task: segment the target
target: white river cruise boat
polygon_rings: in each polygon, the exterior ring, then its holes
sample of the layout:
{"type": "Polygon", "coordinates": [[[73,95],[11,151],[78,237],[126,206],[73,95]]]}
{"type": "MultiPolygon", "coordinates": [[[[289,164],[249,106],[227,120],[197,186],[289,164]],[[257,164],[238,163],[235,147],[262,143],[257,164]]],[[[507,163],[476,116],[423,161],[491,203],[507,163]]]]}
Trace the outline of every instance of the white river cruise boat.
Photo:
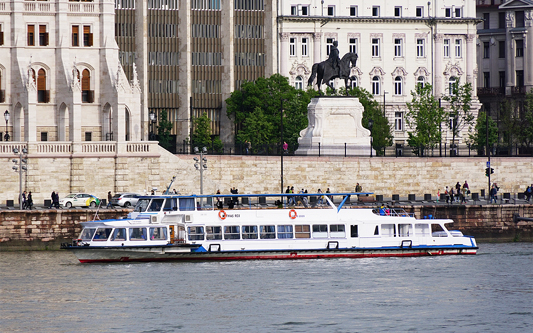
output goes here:
{"type": "Polygon", "coordinates": [[[454,221],[447,219],[416,219],[401,209],[391,209],[353,208],[346,203],[347,199],[362,193],[333,193],[327,195],[323,194],[291,194],[219,195],[192,195],[188,196],[170,195],[142,197],[132,213],[123,219],[81,222],[83,229],[78,239],[62,244],[60,248],[72,251],[81,263],[102,262],[242,260],[251,259],[301,259],[334,258],[399,257],[442,255],[475,254],[478,248],[475,239],[456,230],[449,231],[445,225],[454,221]],[[266,200],[276,197],[286,201],[293,196],[303,206],[289,206],[268,204],[266,200]],[[217,209],[218,199],[225,201],[232,209],[217,209]],[[344,199],[337,205],[330,200],[332,196],[344,199]]]}

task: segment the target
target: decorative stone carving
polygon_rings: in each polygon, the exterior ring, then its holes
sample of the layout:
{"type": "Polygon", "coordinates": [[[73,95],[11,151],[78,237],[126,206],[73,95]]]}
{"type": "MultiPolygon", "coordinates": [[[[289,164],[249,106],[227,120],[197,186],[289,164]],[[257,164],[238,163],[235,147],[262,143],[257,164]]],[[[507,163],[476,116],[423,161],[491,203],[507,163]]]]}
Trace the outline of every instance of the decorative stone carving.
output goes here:
{"type": "Polygon", "coordinates": [[[408,73],[406,71],[403,67],[396,67],[394,71],[391,74],[391,75],[393,78],[399,76],[406,77],[408,73]]]}
{"type": "Polygon", "coordinates": [[[138,75],[136,65],[134,62],[132,66],[133,68],[133,74],[132,83],[131,85],[133,90],[140,92],[141,90],[140,84],[138,79],[138,75]]]}

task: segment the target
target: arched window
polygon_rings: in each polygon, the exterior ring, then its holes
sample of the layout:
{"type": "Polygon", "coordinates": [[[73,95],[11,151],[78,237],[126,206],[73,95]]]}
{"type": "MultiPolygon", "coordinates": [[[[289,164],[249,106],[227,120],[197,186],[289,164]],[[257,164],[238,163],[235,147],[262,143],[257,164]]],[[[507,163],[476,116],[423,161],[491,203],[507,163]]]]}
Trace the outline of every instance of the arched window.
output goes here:
{"type": "Polygon", "coordinates": [[[375,95],[379,95],[380,93],[380,80],[378,76],[374,76],[372,79],[372,94],[375,95]]]}
{"type": "Polygon", "coordinates": [[[298,89],[302,90],[303,88],[303,81],[301,76],[297,76],[295,80],[295,88],[298,89]]]}
{"type": "Polygon", "coordinates": [[[394,94],[397,95],[402,95],[403,81],[401,77],[399,76],[398,75],[395,79],[394,86],[394,94]]]}
{"type": "Polygon", "coordinates": [[[131,137],[130,130],[130,113],[128,109],[126,107],[125,112],[125,141],[130,141],[131,137]]]}
{"type": "Polygon", "coordinates": [[[449,95],[452,96],[453,96],[453,87],[456,81],[457,81],[456,77],[450,77],[449,82],[449,95]]]}
{"type": "Polygon", "coordinates": [[[425,84],[425,80],[423,76],[419,76],[417,79],[417,88],[423,88],[425,84]]]}
{"type": "Polygon", "coordinates": [[[94,101],[94,93],[95,92],[90,89],[90,83],[91,79],[90,77],[90,73],[88,69],[84,69],[82,72],[82,78],[81,82],[82,92],[82,102],[85,103],[93,103],[94,101]]]}
{"type": "Polygon", "coordinates": [[[38,103],[48,103],[50,98],[49,94],[49,90],[47,90],[47,81],[46,74],[45,70],[41,68],[38,72],[37,81],[38,103]]]}

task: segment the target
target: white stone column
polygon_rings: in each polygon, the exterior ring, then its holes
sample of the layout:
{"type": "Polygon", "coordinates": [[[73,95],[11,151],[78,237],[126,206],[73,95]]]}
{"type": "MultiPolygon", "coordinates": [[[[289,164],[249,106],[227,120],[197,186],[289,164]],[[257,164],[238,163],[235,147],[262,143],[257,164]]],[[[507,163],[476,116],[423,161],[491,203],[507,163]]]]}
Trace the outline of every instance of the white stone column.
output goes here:
{"type": "Polygon", "coordinates": [[[512,92],[512,88],[515,84],[514,85],[515,71],[514,62],[515,54],[514,41],[510,32],[513,27],[514,21],[514,12],[506,12],[506,60],[505,58],[506,64],[506,83],[505,94],[509,96],[512,92]]]}
{"type": "Polygon", "coordinates": [[[311,62],[311,64],[316,63],[321,61],[321,41],[322,33],[318,32],[315,32],[313,38],[314,49],[313,54],[313,58],[311,62]]]}
{"type": "Polygon", "coordinates": [[[443,41],[444,37],[443,34],[436,34],[434,38],[433,63],[433,67],[434,73],[432,73],[434,78],[434,82],[432,83],[434,88],[434,92],[435,96],[439,96],[444,95],[443,86],[443,72],[442,65],[444,62],[443,45],[443,41]]]}
{"type": "Polygon", "coordinates": [[[527,92],[529,91],[533,85],[533,70],[531,69],[533,65],[533,54],[529,51],[530,45],[533,46],[533,37],[532,32],[533,19],[532,14],[533,16],[533,11],[529,10],[525,10],[525,25],[528,33],[524,34],[524,60],[523,58],[524,64],[524,84],[527,92]]]}
{"type": "Polygon", "coordinates": [[[148,140],[149,131],[148,130],[149,125],[148,96],[148,48],[147,43],[148,39],[147,35],[148,31],[147,16],[148,18],[147,1],[136,1],[135,7],[135,47],[136,57],[135,61],[137,69],[137,73],[141,91],[141,109],[140,113],[141,123],[141,140],[148,140]]]}
{"type": "Polygon", "coordinates": [[[187,0],[180,0],[179,4],[180,18],[178,27],[179,45],[179,95],[180,105],[178,118],[183,120],[188,119],[188,121],[178,121],[177,139],[176,137],[177,142],[181,142],[189,137],[191,125],[190,112],[191,102],[190,104],[191,88],[191,48],[190,44],[191,28],[191,1],[187,0]]]}
{"type": "Polygon", "coordinates": [[[475,85],[474,80],[474,71],[476,56],[476,50],[474,42],[477,35],[473,34],[468,34],[466,37],[466,82],[471,83],[473,87],[475,85]]]}
{"type": "Polygon", "coordinates": [[[222,107],[220,117],[220,137],[223,142],[234,142],[234,125],[227,115],[227,109],[225,101],[235,89],[240,89],[240,86],[235,88],[235,72],[233,64],[235,60],[234,43],[234,28],[235,24],[234,19],[234,1],[229,1],[222,6],[221,19],[221,36],[223,48],[222,63],[222,67],[229,70],[224,70],[221,75],[222,77],[222,107]]]}
{"type": "Polygon", "coordinates": [[[280,57],[279,55],[280,63],[280,74],[287,77],[289,76],[289,33],[280,33],[280,57]]]}

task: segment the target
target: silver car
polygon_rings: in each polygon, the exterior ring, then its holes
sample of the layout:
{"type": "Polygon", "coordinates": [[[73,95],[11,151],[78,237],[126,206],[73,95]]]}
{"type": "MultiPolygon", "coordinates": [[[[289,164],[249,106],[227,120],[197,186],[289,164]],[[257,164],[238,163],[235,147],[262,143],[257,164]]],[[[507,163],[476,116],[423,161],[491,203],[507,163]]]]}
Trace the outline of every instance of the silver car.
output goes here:
{"type": "Polygon", "coordinates": [[[111,200],[111,204],[114,206],[118,206],[127,207],[134,206],[136,205],[140,195],[136,193],[118,193],[113,196],[111,200]]]}

